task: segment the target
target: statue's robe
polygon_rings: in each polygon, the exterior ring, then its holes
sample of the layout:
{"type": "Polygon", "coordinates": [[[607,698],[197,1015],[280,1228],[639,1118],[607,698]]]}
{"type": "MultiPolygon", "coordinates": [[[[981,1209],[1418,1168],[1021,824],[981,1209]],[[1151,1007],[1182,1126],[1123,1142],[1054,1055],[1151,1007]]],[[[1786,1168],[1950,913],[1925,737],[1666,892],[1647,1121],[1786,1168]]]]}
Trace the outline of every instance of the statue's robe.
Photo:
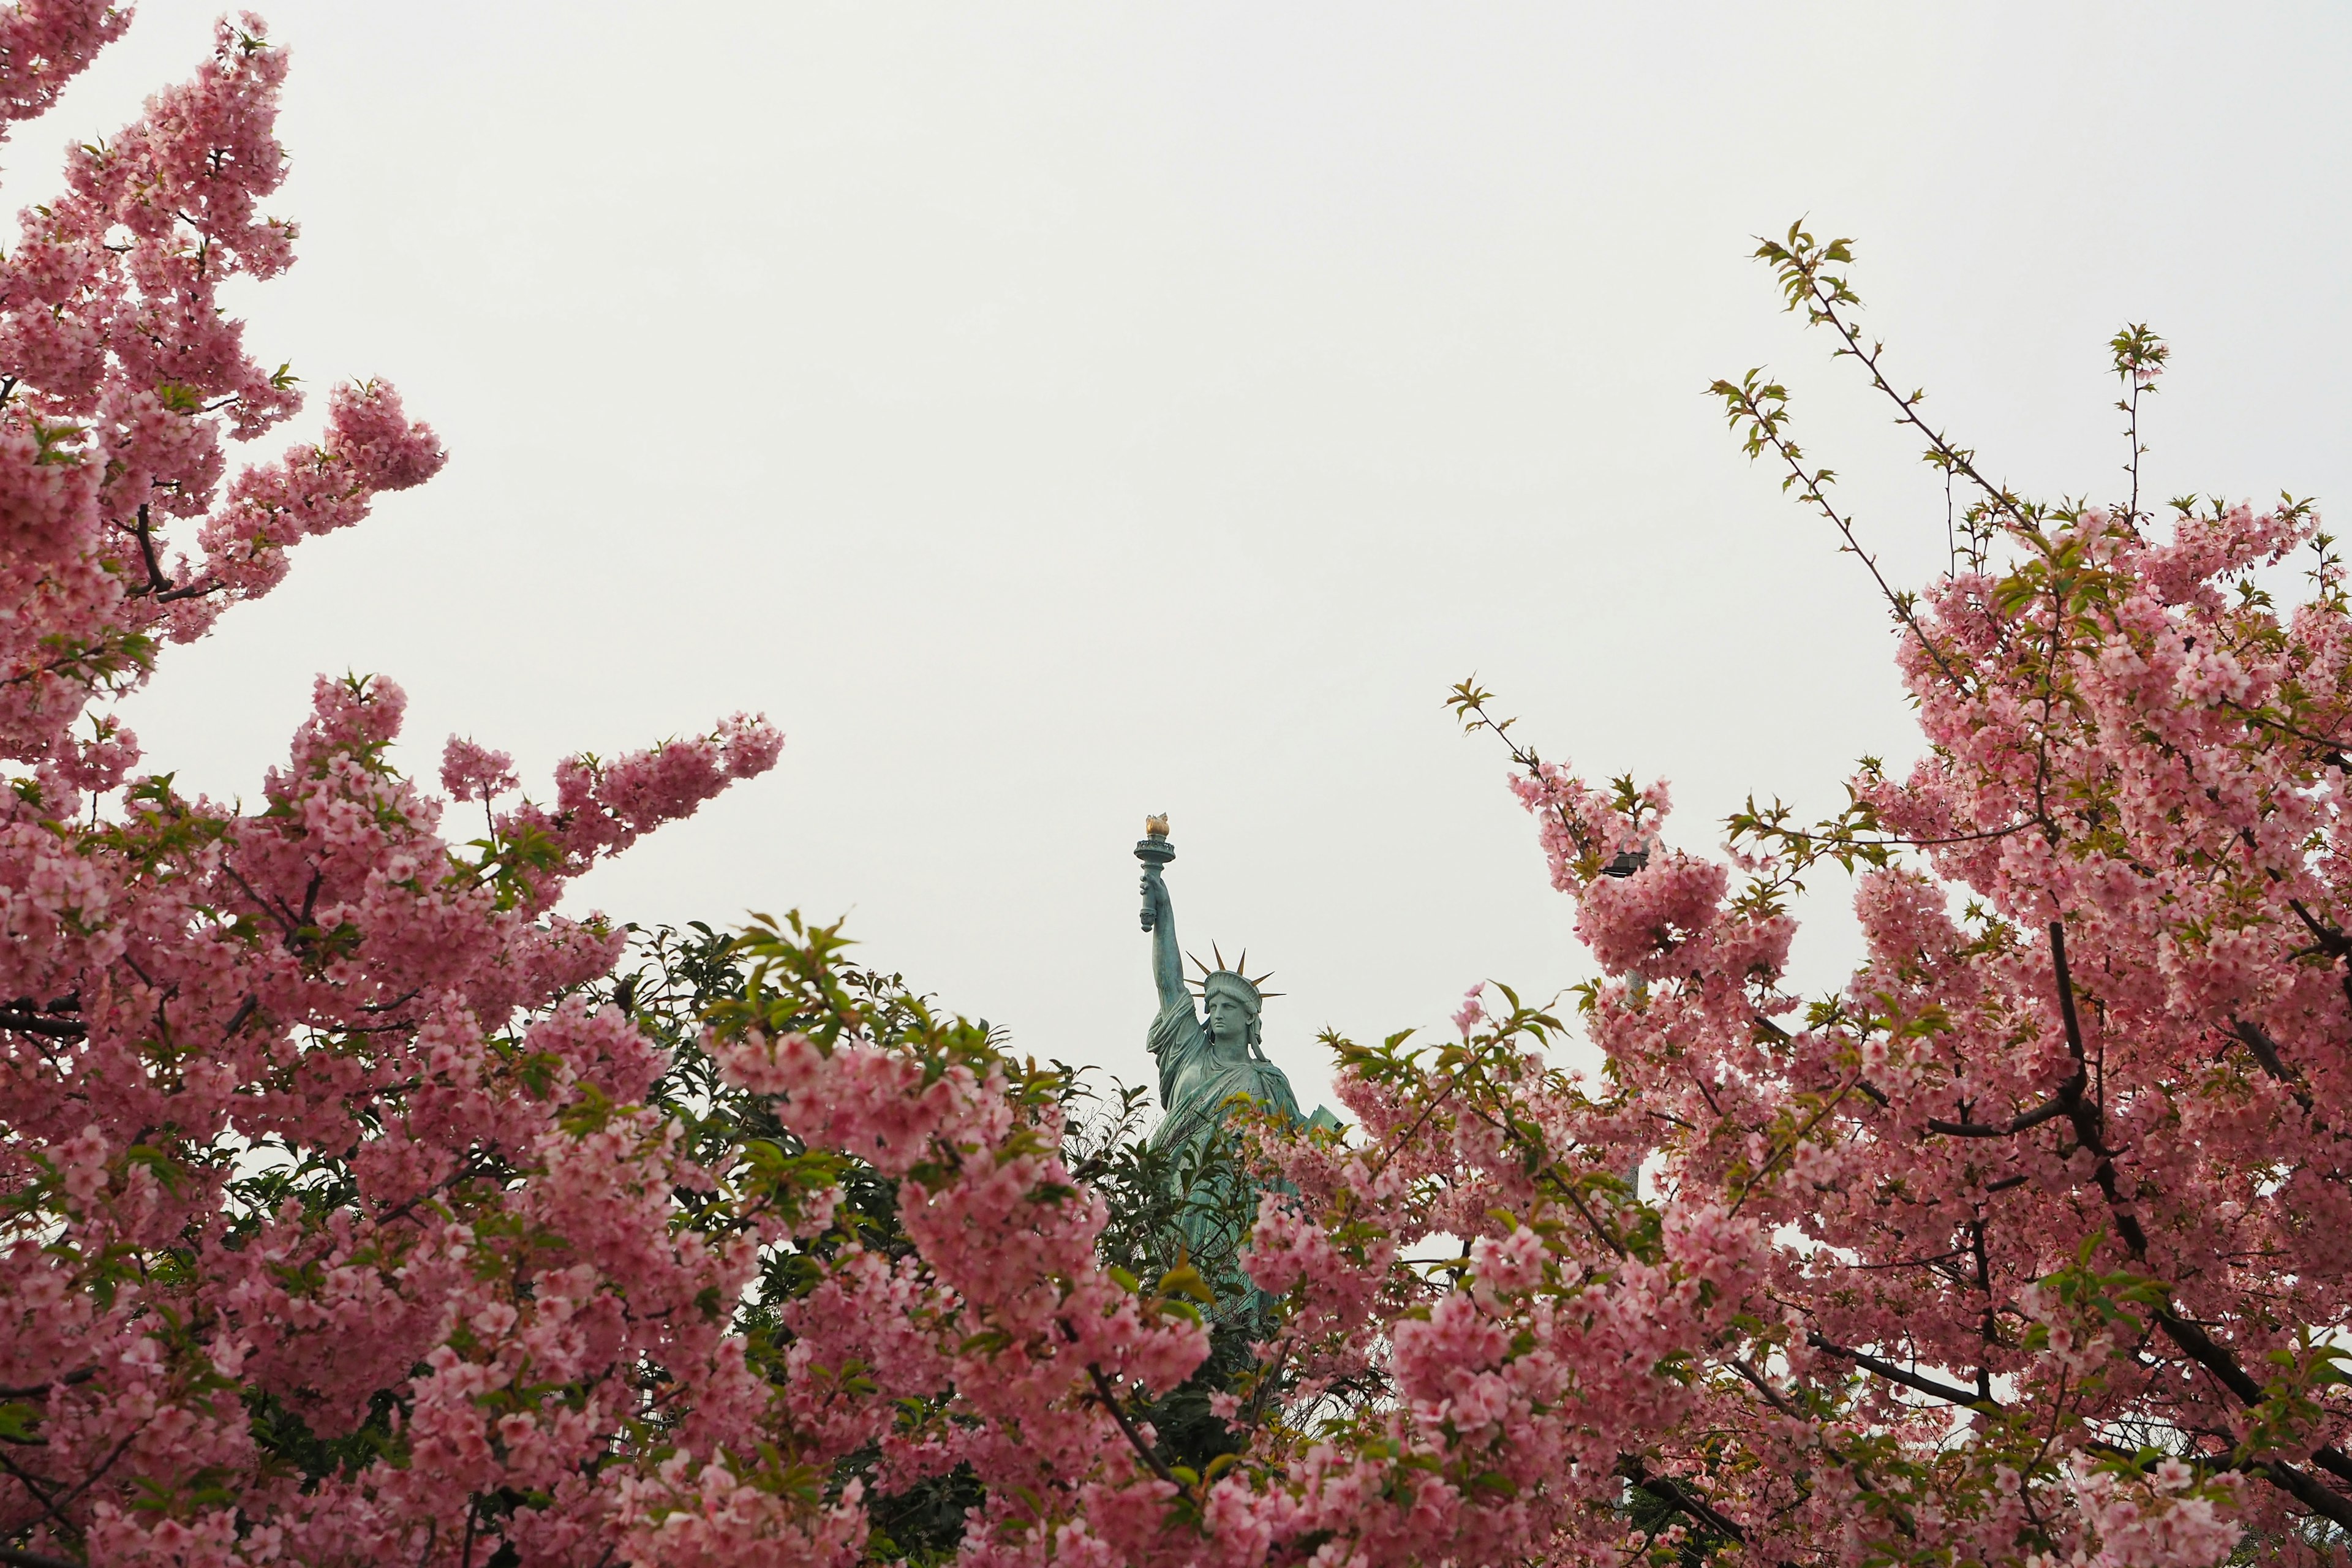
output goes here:
{"type": "MultiPolygon", "coordinates": [[[[1227,1103],[1236,1094],[1244,1095],[1293,1121],[1305,1120],[1285,1072],[1255,1053],[1235,1059],[1215,1057],[1206,1028],[1188,995],[1161,1010],[1150,1026],[1147,1042],[1160,1067],[1160,1099],[1165,1113],[1150,1139],[1150,1147],[1168,1155],[1171,1178],[1182,1184],[1197,1154],[1223,1124],[1227,1103]]],[[[1213,1174],[1190,1189],[1188,1205],[1179,1220],[1193,1256],[1202,1259],[1231,1255],[1241,1240],[1219,1217],[1229,1195],[1222,1177],[1213,1174]]]]}

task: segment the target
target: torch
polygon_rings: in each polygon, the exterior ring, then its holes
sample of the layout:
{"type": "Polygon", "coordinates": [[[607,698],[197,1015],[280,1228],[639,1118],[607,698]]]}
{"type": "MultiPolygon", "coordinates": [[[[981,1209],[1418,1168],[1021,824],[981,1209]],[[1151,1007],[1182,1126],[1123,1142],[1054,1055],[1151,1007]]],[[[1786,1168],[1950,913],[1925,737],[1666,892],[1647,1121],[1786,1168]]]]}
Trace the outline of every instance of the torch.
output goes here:
{"type": "MultiPolygon", "coordinates": [[[[1156,872],[1175,858],[1175,852],[1168,838],[1168,819],[1165,815],[1149,816],[1146,821],[1146,837],[1136,845],[1135,855],[1146,866],[1148,873],[1156,872]]],[[[1155,916],[1153,903],[1147,891],[1141,911],[1141,928],[1148,932],[1154,929],[1155,916]]]]}

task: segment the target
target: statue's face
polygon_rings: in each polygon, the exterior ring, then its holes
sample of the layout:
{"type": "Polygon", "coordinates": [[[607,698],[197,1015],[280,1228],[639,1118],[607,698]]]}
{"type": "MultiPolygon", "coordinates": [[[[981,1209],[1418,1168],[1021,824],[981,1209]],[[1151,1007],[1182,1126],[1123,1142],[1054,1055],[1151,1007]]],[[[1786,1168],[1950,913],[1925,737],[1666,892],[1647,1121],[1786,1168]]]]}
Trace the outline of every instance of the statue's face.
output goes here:
{"type": "Polygon", "coordinates": [[[1213,988],[1204,998],[1207,1031],[1213,1043],[1219,1046],[1238,1048],[1245,1048],[1251,1016],[1245,1005],[1223,988],[1213,988]]]}

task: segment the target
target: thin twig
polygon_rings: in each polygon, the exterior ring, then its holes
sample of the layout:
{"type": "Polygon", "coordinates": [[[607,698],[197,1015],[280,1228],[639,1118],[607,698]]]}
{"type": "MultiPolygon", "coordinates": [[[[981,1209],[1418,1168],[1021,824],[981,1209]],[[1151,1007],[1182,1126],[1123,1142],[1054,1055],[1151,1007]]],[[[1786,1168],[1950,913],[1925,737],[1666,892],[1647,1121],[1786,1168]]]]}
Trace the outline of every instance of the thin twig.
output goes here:
{"type": "Polygon", "coordinates": [[[1815,507],[1837,529],[1848,551],[1863,562],[1887,603],[1948,681],[1964,694],[1969,687],[1916,621],[1907,596],[1896,592],[1887,581],[1874,556],[1861,545],[1852,521],[1831,501],[1822,488],[1828,471],[1807,472],[1798,450],[1780,433],[1779,421],[1760,406],[1752,389],[1721,382],[1717,385],[1727,398],[1736,398],[1738,415],[1751,420],[1751,432],[1779,456],[1790,472],[1783,489],[1801,488],[1801,499],[1815,507]]]}

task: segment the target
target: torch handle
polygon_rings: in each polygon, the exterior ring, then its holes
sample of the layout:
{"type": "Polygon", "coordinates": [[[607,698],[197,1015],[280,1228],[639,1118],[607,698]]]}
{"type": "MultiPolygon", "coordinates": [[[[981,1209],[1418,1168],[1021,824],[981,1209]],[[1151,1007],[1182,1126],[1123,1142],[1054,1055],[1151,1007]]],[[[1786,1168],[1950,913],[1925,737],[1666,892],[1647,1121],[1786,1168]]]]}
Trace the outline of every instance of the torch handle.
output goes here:
{"type": "Polygon", "coordinates": [[[1156,929],[1156,892],[1160,890],[1160,878],[1162,868],[1174,858],[1174,851],[1164,837],[1154,835],[1139,843],[1136,851],[1138,859],[1145,866],[1145,878],[1142,890],[1141,928],[1146,933],[1156,929]]]}

